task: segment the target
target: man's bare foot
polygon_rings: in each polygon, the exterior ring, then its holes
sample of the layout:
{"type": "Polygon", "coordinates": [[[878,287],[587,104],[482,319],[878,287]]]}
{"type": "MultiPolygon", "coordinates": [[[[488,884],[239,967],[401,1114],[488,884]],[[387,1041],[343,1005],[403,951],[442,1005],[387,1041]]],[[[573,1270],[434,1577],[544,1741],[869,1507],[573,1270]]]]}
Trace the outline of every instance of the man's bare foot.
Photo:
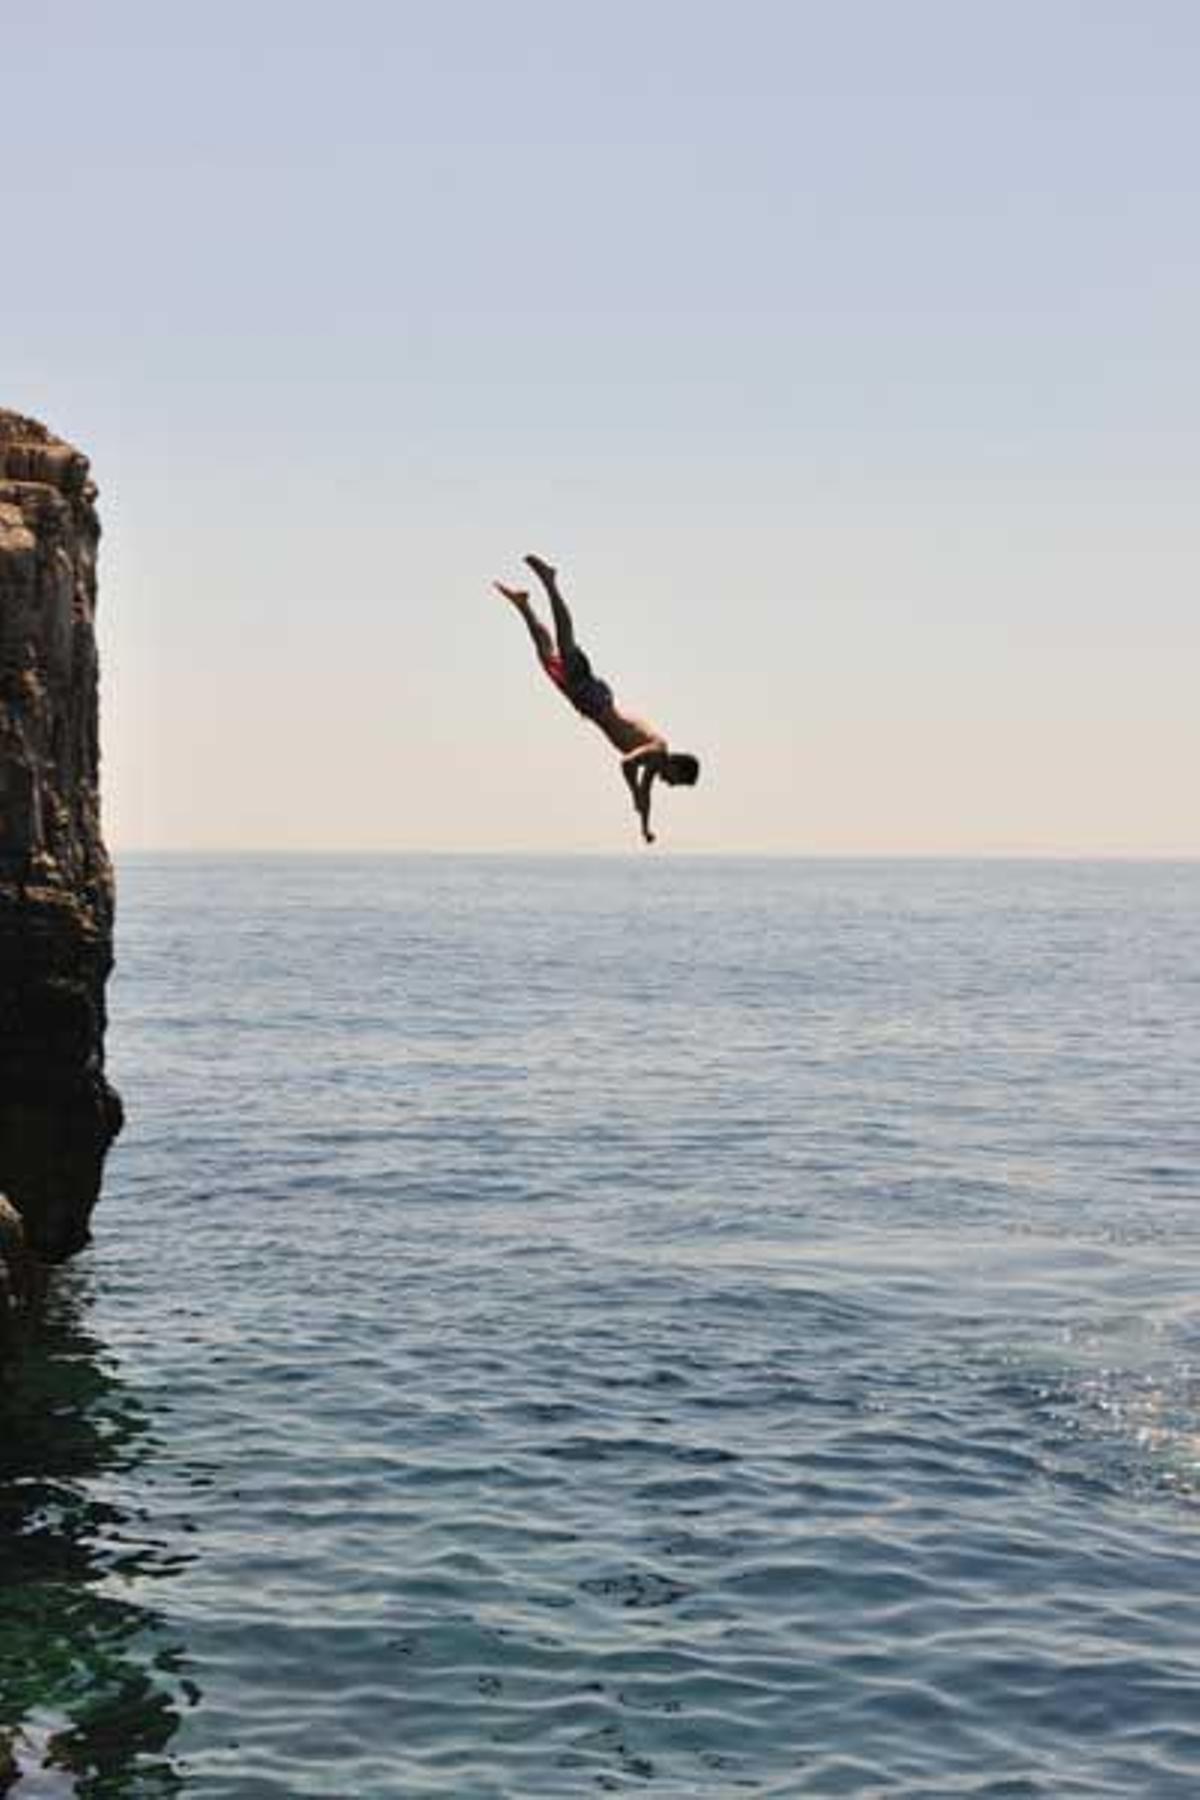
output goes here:
{"type": "Polygon", "coordinates": [[[556,578],[556,569],[543,559],[535,554],[529,554],[524,557],[524,561],[543,582],[554,582],[556,578]]]}
{"type": "Polygon", "coordinates": [[[500,594],[516,606],[520,607],[526,604],[529,598],[528,590],[520,590],[506,585],[498,581],[494,581],[493,585],[500,594]]]}

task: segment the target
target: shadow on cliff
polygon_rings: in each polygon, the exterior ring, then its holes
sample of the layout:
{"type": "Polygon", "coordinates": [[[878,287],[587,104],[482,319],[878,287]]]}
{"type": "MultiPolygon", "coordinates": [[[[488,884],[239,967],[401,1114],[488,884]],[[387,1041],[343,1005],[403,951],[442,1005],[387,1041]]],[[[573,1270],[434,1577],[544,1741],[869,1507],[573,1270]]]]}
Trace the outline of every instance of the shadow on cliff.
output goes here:
{"type": "Polygon", "coordinates": [[[183,1776],[169,1751],[184,1707],[200,1698],[184,1671],[182,1653],[145,1597],[148,1582],[177,1572],[182,1562],[154,1542],[152,1523],[122,1494],[154,1458],[156,1447],[147,1414],[122,1381],[106,1348],[87,1330],[87,1276],[75,1270],[60,1276],[23,1362],[21,1382],[0,1395],[0,1793],[18,1800],[73,1796],[81,1800],[163,1800],[183,1792],[183,1776]]]}

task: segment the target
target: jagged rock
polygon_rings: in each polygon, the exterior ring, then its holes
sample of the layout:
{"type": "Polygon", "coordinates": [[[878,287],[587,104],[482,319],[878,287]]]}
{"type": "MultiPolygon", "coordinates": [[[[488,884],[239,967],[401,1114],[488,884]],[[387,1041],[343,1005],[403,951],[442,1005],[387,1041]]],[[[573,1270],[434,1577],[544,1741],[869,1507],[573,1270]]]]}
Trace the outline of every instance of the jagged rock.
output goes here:
{"type": "Polygon", "coordinates": [[[30,1309],[34,1298],[34,1282],[32,1278],[32,1262],[28,1250],[21,1216],[4,1196],[0,1194],[0,1380],[7,1364],[12,1361],[19,1346],[19,1327],[22,1316],[30,1309]]]}
{"type": "Polygon", "coordinates": [[[100,833],[98,779],[97,664],[94,623],[99,526],[87,459],[34,421],[0,409],[0,1185],[22,1214],[29,1246],[44,1261],[59,1261],[85,1244],[107,1147],[121,1126],[120,1100],[103,1075],[104,986],[112,963],[113,875],[100,833]]]}

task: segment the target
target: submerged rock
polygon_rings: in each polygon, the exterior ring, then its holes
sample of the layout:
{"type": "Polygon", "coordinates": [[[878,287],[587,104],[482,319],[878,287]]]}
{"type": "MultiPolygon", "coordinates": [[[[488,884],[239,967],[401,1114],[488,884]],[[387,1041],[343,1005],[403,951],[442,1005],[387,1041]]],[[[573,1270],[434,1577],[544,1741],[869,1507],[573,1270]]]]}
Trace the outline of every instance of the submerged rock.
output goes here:
{"type": "Polygon", "coordinates": [[[121,1125],[120,1100],[104,1076],[105,983],[112,964],[113,885],[99,818],[97,660],[94,627],[99,526],[87,459],[34,421],[0,409],[0,1186],[21,1213],[29,1247],[42,1261],[60,1261],[87,1243],[89,1216],[98,1195],[105,1151],[121,1125]]]}

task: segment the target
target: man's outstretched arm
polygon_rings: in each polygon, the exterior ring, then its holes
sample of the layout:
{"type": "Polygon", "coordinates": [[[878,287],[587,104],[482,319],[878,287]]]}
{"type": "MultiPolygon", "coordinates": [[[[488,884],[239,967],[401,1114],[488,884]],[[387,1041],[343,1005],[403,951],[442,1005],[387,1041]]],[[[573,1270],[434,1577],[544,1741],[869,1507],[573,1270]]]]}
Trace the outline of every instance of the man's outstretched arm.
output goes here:
{"type": "Polygon", "coordinates": [[[650,796],[655,773],[653,769],[638,764],[635,758],[626,757],[622,761],[622,772],[630,791],[634,806],[640,820],[643,839],[648,844],[655,843],[655,837],[650,827],[650,796]]]}

